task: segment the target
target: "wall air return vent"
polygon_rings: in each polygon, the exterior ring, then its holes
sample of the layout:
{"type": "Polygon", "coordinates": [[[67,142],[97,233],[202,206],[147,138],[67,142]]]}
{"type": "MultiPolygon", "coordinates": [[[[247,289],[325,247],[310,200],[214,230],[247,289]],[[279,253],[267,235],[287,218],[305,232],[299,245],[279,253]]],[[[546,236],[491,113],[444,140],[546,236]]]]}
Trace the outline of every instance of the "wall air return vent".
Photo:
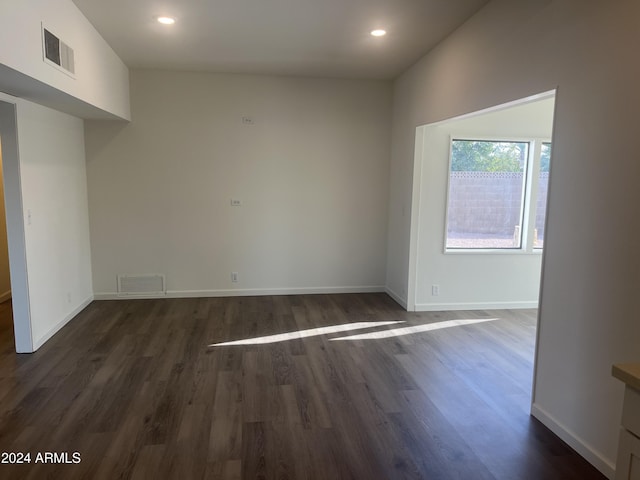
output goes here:
{"type": "Polygon", "coordinates": [[[160,274],[152,274],[130,275],[123,274],[117,276],[117,289],[118,296],[158,296],[166,294],[165,280],[165,276],[160,274]]]}
{"type": "Polygon", "coordinates": [[[75,78],[75,63],[74,50],[50,31],[43,26],[42,29],[43,51],[43,60],[50,65],[55,67],[74,78],[75,78]]]}

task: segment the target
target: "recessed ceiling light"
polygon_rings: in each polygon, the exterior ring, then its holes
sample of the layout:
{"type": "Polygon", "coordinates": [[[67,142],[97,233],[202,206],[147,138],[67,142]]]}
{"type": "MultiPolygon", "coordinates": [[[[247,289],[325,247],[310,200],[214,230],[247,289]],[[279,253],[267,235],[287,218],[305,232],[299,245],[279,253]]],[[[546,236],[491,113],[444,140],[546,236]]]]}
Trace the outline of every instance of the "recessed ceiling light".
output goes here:
{"type": "Polygon", "coordinates": [[[387,32],[385,30],[381,29],[376,29],[370,32],[372,36],[379,37],[386,35],[387,32]]]}
{"type": "Polygon", "coordinates": [[[175,19],[171,17],[163,16],[159,16],[158,18],[157,16],[157,21],[162,24],[167,25],[171,25],[175,23],[175,19]]]}

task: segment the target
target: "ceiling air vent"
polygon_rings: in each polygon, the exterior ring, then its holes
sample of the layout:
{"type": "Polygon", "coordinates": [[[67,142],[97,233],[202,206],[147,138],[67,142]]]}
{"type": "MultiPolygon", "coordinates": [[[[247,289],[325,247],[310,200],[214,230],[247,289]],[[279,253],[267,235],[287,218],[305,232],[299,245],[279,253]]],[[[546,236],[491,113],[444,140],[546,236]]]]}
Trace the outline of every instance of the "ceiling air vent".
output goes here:
{"type": "Polygon", "coordinates": [[[156,274],[143,274],[139,275],[117,275],[117,287],[119,296],[134,296],[136,295],[149,296],[166,295],[165,283],[165,279],[164,275],[156,274]]]}
{"type": "Polygon", "coordinates": [[[64,72],[74,77],[75,73],[75,69],[74,50],[43,26],[42,28],[43,44],[43,58],[45,62],[60,69],[64,72]]]}

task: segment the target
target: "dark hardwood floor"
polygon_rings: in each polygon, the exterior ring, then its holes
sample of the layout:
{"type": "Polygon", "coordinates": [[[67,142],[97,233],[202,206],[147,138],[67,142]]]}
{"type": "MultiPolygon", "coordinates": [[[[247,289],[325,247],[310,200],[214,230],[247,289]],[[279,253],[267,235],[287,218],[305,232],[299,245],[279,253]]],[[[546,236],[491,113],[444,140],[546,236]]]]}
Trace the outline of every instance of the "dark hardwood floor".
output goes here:
{"type": "Polygon", "coordinates": [[[109,301],[95,301],[34,355],[14,354],[9,302],[0,306],[0,452],[30,452],[31,464],[0,464],[0,478],[7,479],[344,479],[533,479],[603,479],[601,475],[529,414],[536,311],[495,311],[406,313],[384,294],[109,301]],[[80,464],[35,464],[37,454],[46,452],[80,453],[80,464]],[[383,325],[361,323],[355,329],[332,332],[308,330],[359,322],[403,322],[383,325]],[[302,332],[289,338],[260,338],[289,332],[302,332]],[[254,339],[246,344],[218,346],[212,344],[254,339]]]}

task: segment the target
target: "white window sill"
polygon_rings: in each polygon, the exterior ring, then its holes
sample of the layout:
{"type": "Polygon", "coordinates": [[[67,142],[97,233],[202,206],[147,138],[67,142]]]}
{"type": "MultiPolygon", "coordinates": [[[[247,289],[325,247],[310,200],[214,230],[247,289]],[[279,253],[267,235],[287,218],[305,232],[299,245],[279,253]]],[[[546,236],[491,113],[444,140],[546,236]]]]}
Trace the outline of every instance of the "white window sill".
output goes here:
{"type": "Polygon", "coordinates": [[[515,249],[446,249],[444,252],[445,255],[454,254],[452,255],[461,254],[466,255],[473,254],[488,255],[486,254],[507,255],[541,255],[544,249],[535,249],[531,250],[519,249],[513,248],[515,249]]]}

